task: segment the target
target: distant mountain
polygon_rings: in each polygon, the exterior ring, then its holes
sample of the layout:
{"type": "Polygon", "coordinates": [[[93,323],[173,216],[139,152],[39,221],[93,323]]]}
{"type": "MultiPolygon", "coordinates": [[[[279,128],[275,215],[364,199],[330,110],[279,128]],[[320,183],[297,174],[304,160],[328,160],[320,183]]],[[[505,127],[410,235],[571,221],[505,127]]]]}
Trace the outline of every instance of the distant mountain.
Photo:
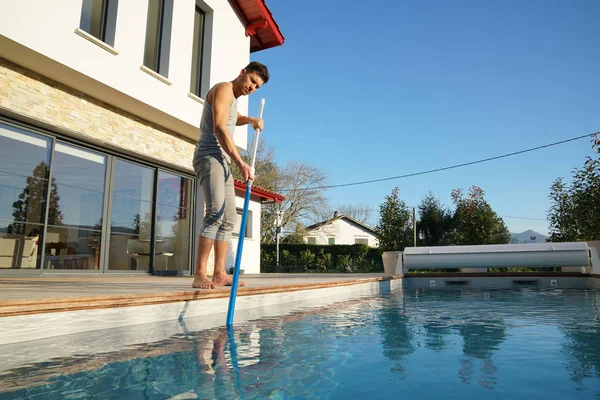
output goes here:
{"type": "Polygon", "coordinates": [[[515,244],[524,243],[545,243],[548,237],[548,236],[542,234],[532,230],[528,230],[521,233],[511,233],[511,243],[515,244]],[[532,237],[535,237],[535,240],[532,240],[532,237]]]}

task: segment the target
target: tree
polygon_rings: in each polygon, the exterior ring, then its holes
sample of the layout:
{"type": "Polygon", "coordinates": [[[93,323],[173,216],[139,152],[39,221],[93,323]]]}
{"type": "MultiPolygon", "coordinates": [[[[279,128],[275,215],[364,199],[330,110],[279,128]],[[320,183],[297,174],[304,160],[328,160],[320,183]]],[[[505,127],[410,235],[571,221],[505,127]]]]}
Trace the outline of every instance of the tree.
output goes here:
{"type": "MultiPolygon", "coordinates": [[[[275,190],[278,180],[280,172],[275,160],[275,152],[273,148],[267,147],[263,138],[259,139],[259,140],[255,162],[255,180],[252,184],[270,190],[275,190]]],[[[252,152],[252,145],[250,145],[247,150],[241,152],[240,155],[243,160],[249,165],[251,164],[252,152]]],[[[237,179],[242,180],[241,174],[237,164],[232,163],[232,173],[237,179]]]]}
{"type": "Polygon", "coordinates": [[[263,206],[264,213],[260,223],[263,224],[262,243],[272,243],[275,239],[275,216],[278,209],[283,210],[282,230],[291,227],[295,227],[299,224],[302,226],[319,222],[320,211],[329,207],[325,193],[325,189],[319,188],[327,184],[327,175],[320,169],[311,165],[291,160],[280,172],[275,190],[282,193],[286,198],[280,205],[274,204],[263,206]]]}
{"type": "MultiPolygon", "coordinates": [[[[30,176],[26,177],[26,185],[22,193],[18,195],[18,200],[13,203],[13,216],[14,220],[12,228],[13,233],[24,234],[25,222],[42,223],[45,212],[49,170],[46,162],[42,162],[35,167],[30,176]]],[[[58,188],[53,177],[50,183],[50,202],[48,212],[48,225],[61,225],[64,217],[59,205],[60,198],[58,194],[58,188]]]]}
{"type": "Polygon", "coordinates": [[[380,212],[379,221],[376,227],[377,237],[379,241],[379,248],[383,251],[403,251],[405,247],[410,246],[412,242],[412,235],[411,212],[404,202],[399,197],[399,190],[396,186],[392,192],[392,194],[385,197],[385,201],[380,206],[380,212]]]}
{"type": "Polygon", "coordinates": [[[590,156],[586,157],[583,169],[574,169],[572,184],[567,186],[561,177],[554,181],[551,187],[550,197],[552,204],[547,214],[550,224],[550,236],[549,241],[557,242],[564,241],[575,241],[596,240],[600,239],[600,140],[596,135],[592,141],[592,150],[599,156],[595,159],[590,156]]]}
{"type": "MultiPolygon", "coordinates": [[[[370,226],[374,225],[373,221],[374,215],[373,211],[369,205],[363,204],[344,204],[336,208],[336,210],[340,216],[345,215],[363,224],[370,226]]],[[[323,221],[331,218],[334,212],[333,208],[328,208],[321,213],[323,221]]]]}
{"type": "MultiPolygon", "coordinates": [[[[146,212],[142,217],[139,213],[135,214],[133,223],[132,234],[139,236],[140,239],[147,239],[151,237],[153,221],[151,212],[146,212]]],[[[155,227],[155,237],[162,237],[162,217],[159,215],[157,215],[155,227]]]]}
{"type": "Polygon", "coordinates": [[[453,236],[453,244],[460,245],[506,244],[510,242],[510,233],[503,220],[495,213],[487,202],[484,197],[484,192],[480,187],[472,186],[469,190],[468,196],[463,196],[462,189],[457,189],[453,190],[451,195],[456,207],[454,214],[454,222],[455,230],[453,236]]]}
{"type": "Polygon", "coordinates": [[[304,242],[305,229],[302,225],[298,223],[293,233],[287,233],[282,240],[282,243],[291,244],[303,244],[304,242]]]}
{"type": "Polygon", "coordinates": [[[428,246],[439,246],[449,244],[452,233],[452,224],[453,220],[451,211],[442,206],[441,201],[430,192],[421,202],[418,207],[419,211],[420,220],[417,224],[417,229],[420,239],[421,245],[428,246]]]}
{"type": "MultiPolygon", "coordinates": [[[[327,181],[327,175],[321,170],[308,164],[295,161],[290,161],[282,168],[276,164],[274,149],[267,147],[264,141],[260,138],[255,161],[255,185],[276,192],[282,193],[286,198],[281,204],[263,204],[261,211],[261,243],[275,243],[276,226],[275,228],[276,212],[279,210],[283,211],[282,230],[290,231],[298,225],[302,226],[308,223],[318,222],[320,211],[329,208],[324,189],[311,189],[309,188],[324,186],[327,181]]],[[[252,156],[252,145],[247,150],[240,153],[243,160],[250,164],[252,156]]],[[[235,177],[240,178],[238,166],[233,166],[232,170],[235,177]]]]}

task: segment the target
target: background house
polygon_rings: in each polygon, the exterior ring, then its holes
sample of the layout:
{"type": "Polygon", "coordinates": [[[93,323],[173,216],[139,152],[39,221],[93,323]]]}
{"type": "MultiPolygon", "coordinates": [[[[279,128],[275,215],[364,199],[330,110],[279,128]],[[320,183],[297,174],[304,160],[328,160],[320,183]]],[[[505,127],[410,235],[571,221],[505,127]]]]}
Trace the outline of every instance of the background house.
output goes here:
{"type": "Polygon", "coordinates": [[[336,245],[365,244],[372,247],[377,247],[378,243],[374,229],[346,215],[339,215],[336,210],[332,218],[307,227],[303,238],[304,242],[309,244],[332,245],[336,245]]]}
{"type": "MultiPolygon", "coordinates": [[[[204,211],[192,166],[192,158],[205,96],[212,84],[234,78],[250,60],[250,53],[282,45],[284,39],[264,0],[69,0],[53,1],[21,0],[4,2],[0,16],[0,273],[34,273],[64,271],[191,274],[194,257],[195,232],[204,211]]],[[[250,231],[260,229],[260,201],[277,201],[277,195],[254,189],[250,231]]],[[[246,149],[249,135],[245,126],[235,130],[234,140],[239,149],[246,149]]],[[[255,253],[259,235],[249,234],[249,254],[255,253]]],[[[248,98],[241,98],[238,105],[240,113],[248,113],[248,98]]],[[[244,187],[237,186],[237,207],[242,208],[244,187]]],[[[258,257],[253,265],[246,266],[246,272],[259,272],[258,257]]]]}

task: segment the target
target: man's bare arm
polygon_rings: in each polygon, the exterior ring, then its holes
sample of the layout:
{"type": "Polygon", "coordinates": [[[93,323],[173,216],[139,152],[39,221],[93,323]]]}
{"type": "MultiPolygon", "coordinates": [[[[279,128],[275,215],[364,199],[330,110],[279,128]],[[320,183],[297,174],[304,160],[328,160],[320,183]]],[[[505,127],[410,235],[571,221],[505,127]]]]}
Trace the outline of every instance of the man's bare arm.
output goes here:
{"type": "Polygon", "coordinates": [[[240,126],[248,124],[250,124],[255,130],[258,129],[262,131],[264,126],[263,120],[258,118],[246,116],[241,115],[238,111],[238,114],[236,122],[236,126],[240,126]]]}

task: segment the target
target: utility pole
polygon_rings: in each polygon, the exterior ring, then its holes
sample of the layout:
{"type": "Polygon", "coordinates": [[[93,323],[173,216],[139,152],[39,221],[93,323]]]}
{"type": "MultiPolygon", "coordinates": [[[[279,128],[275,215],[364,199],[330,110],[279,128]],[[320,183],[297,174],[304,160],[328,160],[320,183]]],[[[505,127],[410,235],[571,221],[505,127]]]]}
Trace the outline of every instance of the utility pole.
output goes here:
{"type": "Polygon", "coordinates": [[[280,264],[279,257],[279,238],[281,230],[283,212],[280,208],[281,206],[279,203],[278,208],[276,212],[275,227],[276,225],[276,264],[278,268],[280,264]]]}
{"type": "Polygon", "coordinates": [[[413,207],[413,233],[414,247],[417,247],[417,237],[416,218],[416,207],[413,207]]]}

